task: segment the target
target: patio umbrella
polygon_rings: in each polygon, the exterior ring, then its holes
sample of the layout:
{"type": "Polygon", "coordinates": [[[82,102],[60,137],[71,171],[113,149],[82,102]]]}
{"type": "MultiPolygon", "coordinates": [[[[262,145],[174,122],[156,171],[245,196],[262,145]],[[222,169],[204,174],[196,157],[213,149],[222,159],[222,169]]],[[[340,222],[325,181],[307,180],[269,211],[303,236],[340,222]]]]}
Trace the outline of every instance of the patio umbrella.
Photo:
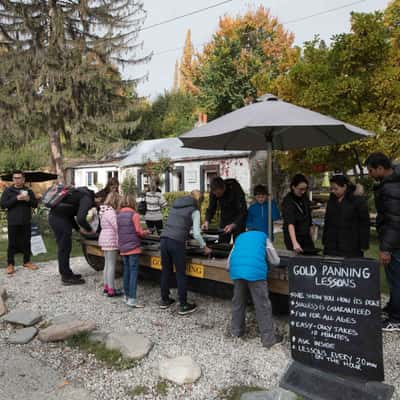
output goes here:
{"type": "MultiPolygon", "coordinates": [[[[268,191],[272,194],[272,169],[271,150],[288,150],[322,146],[342,144],[373,135],[373,133],[325,115],[282,101],[269,93],[258,99],[259,101],[222,116],[204,125],[183,134],[179,137],[185,147],[204,149],[243,150],[268,150],[268,191]]],[[[269,204],[269,229],[271,229],[271,204],[269,204]]]]}
{"type": "MultiPolygon", "coordinates": [[[[24,172],[25,177],[25,181],[30,183],[37,182],[43,182],[57,179],[58,178],[57,174],[50,173],[41,171],[28,171],[24,172]]],[[[4,181],[12,181],[12,173],[8,173],[8,174],[1,175],[1,179],[4,181]]]]}

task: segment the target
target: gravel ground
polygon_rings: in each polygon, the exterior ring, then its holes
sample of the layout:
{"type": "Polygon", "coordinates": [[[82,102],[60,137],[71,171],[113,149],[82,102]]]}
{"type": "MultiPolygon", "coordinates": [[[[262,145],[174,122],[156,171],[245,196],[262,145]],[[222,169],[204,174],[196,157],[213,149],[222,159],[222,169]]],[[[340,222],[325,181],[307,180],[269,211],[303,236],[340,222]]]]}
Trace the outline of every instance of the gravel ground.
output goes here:
{"type": "MultiPolygon", "coordinates": [[[[189,301],[195,300],[199,307],[198,312],[188,316],[178,316],[175,307],[165,311],[158,309],[159,289],[156,283],[139,281],[138,298],[147,305],[143,310],[129,309],[120,298],[110,299],[102,295],[102,273],[93,271],[81,257],[72,259],[73,270],[82,274],[87,281],[86,285],[67,287],[61,285],[57,271],[56,262],[41,263],[40,271],[29,271],[19,268],[13,277],[0,276],[0,286],[6,286],[9,296],[7,302],[9,309],[27,309],[39,311],[47,321],[61,314],[73,314],[83,319],[94,319],[100,329],[109,332],[130,329],[149,338],[155,344],[151,352],[132,369],[119,371],[106,367],[93,356],[67,347],[65,343],[45,344],[36,339],[26,345],[11,345],[5,342],[11,331],[11,326],[0,323],[0,353],[14,347],[38,361],[38,366],[44,365],[53,369],[63,379],[90,392],[94,399],[116,400],[133,399],[130,391],[140,386],[146,387],[147,394],[134,396],[135,399],[200,400],[221,399],[226,388],[243,385],[270,388],[275,387],[290,361],[287,334],[287,320],[283,318],[275,319],[279,331],[285,335],[285,343],[269,350],[262,347],[258,336],[254,312],[248,312],[248,331],[244,339],[230,338],[227,333],[230,317],[230,302],[189,292],[189,301]],[[166,394],[162,393],[158,371],[159,359],[189,354],[202,369],[202,377],[192,385],[178,386],[168,382],[166,394]]],[[[398,354],[400,343],[400,334],[384,334],[384,350],[386,383],[394,385],[397,391],[393,398],[399,400],[400,378],[400,360],[398,354]]]]}

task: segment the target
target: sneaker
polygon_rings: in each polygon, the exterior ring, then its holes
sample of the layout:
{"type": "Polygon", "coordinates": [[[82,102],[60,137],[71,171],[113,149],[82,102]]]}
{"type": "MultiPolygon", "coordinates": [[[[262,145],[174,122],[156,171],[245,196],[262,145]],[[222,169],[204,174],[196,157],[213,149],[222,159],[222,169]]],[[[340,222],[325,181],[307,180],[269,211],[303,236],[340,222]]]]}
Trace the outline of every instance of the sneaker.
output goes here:
{"type": "Polygon", "coordinates": [[[264,347],[268,349],[274,348],[273,347],[283,343],[284,339],[282,335],[278,334],[276,334],[275,337],[275,341],[271,343],[263,343],[263,347],[264,347]]]}
{"type": "Polygon", "coordinates": [[[24,267],[30,270],[35,270],[39,269],[39,267],[31,262],[26,262],[28,263],[24,263],[23,266],[24,267]]]}
{"type": "Polygon", "coordinates": [[[73,276],[69,276],[71,277],[62,277],[62,283],[64,286],[68,286],[75,285],[85,284],[85,280],[82,278],[77,278],[73,276]]]}
{"type": "Polygon", "coordinates": [[[162,298],[159,304],[160,309],[166,309],[170,307],[171,305],[175,303],[175,300],[171,298],[168,298],[168,300],[163,300],[162,298]]]}
{"type": "Polygon", "coordinates": [[[144,305],[136,303],[136,299],[130,298],[129,297],[126,303],[127,305],[128,306],[132,308],[144,308],[144,305]]]}
{"type": "Polygon", "coordinates": [[[73,276],[78,279],[82,278],[82,275],[80,274],[75,274],[74,272],[73,276]]]}
{"type": "Polygon", "coordinates": [[[192,313],[197,310],[197,306],[198,305],[194,304],[187,303],[183,305],[180,305],[178,313],[180,315],[186,315],[192,313]]]}
{"type": "Polygon", "coordinates": [[[395,321],[388,319],[387,319],[383,321],[383,323],[382,330],[386,332],[396,332],[400,331],[400,322],[395,321]]]}
{"type": "Polygon", "coordinates": [[[11,275],[15,273],[15,270],[14,265],[10,264],[9,263],[6,269],[6,273],[7,275],[11,275]]]}
{"type": "Polygon", "coordinates": [[[110,297],[118,297],[123,296],[124,293],[123,292],[121,289],[109,289],[107,293],[107,296],[110,297]]]}

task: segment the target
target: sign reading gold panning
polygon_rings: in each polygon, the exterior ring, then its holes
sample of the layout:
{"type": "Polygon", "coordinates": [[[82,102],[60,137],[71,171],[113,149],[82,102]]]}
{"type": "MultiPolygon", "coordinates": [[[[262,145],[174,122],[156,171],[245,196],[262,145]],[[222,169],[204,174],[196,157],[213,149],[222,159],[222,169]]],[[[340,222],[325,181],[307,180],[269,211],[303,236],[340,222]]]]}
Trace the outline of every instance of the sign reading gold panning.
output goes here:
{"type": "MultiPolygon", "coordinates": [[[[200,264],[188,263],[186,265],[186,274],[193,277],[200,278],[204,278],[204,266],[200,264]]],[[[162,258],[153,256],[151,257],[150,258],[150,266],[151,268],[161,270],[161,259],[162,258]]],[[[174,268],[174,273],[175,271],[175,266],[174,268]]]]}

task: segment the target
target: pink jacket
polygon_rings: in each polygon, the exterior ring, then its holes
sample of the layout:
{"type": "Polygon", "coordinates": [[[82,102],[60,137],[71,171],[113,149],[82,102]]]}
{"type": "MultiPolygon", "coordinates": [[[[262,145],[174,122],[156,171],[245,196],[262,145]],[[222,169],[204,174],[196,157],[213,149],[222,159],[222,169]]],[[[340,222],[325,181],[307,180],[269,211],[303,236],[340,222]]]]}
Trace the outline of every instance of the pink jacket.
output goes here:
{"type": "Polygon", "coordinates": [[[104,250],[118,250],[118,238],[117,217],[116,210],[109,206],[101,205],[100,208],[100,218],[101,230],[98,241],[100,247],[104,250]]]}

